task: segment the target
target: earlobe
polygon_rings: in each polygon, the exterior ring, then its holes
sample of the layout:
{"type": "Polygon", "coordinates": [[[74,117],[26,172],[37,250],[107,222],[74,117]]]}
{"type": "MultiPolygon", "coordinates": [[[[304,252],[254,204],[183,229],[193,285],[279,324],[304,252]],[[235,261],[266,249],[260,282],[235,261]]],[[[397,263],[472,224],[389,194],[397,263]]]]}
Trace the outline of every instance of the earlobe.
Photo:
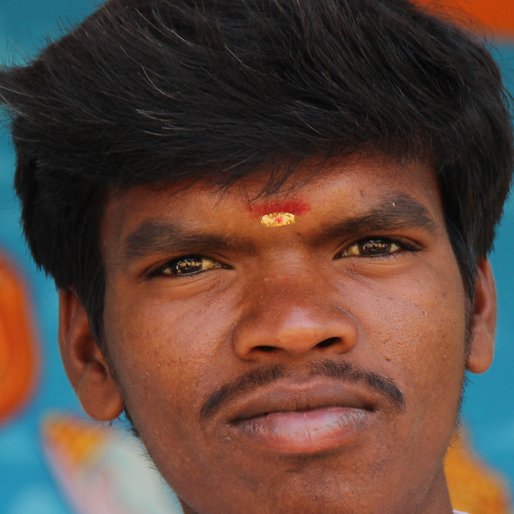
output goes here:
{"type": "Polygon", "coordinates": [[[472,311],[469,352],[467,360],[467,369],[472,372],[477,373],[485,372],[491,364],[494,352],[494,344],[496,321],[497,305],[495,284],[490,262],[486,259],[481,259],[478,264],[477,269],[477,274],[475,282],[475,302],[472,311]]]}
{"type": "Polygon", "coordinates": [[[123,403],[119,388],[113,376],[107,360],[100,348],[91,330],[89,320],[85,309],[74,292],[62,289],[59,293],[59,343],[64,366],[68,377],[84,409],[90,416],[98,420],[106,421],[114,419],[119,416],[123,409],[123,403]]]}

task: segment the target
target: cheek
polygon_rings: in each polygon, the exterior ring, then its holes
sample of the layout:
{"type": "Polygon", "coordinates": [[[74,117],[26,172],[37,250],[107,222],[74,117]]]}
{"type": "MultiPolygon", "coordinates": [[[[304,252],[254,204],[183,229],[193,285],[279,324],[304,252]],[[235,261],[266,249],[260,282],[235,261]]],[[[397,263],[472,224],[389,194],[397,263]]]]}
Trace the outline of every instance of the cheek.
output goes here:
{"type": "Polygon", "coordinates": [[[438,402],[456,405],[460,397],[462,380],[465,367],[465,296],[458,268],[453,258],[448,258],[437,268],[428,264],[422,266],[413,274],[405,274],[383,282],[376,281],[363,288],[367,294],[361,296],[358,303],[360,309],[368,314],[360,316],[362,322],[363,342],[376,361],[377,369],[383,369],[402,389],[407,397],[411,396],[416,408],[433,408],[438,402]]]}
{"type": "MultiPolygon", "coordinates": [[[[400,389],[405,397],[406,407],[402,415],[393,421],[391,445],[400,444],[402,449],[400,453],[407,469],[415,470],[420,475],[434,473],[455,430],[461,396],[465,365],[465,310],[464,293],[458,270],[450,260],[443,268],[445,273],[441,275],[441,270],[426,265],[414,275],[405,274],[385,283],[376,281],[366,288],[362,283],[360,290],[368,293],[357,296],[355,308],[360,312],[362,337],[359,357],[359,363],[389,377],[400,389]]],[[[386,469],[398,463],[386,459],[383,464],[386,469]]],[[[397,454],[395,449],[390,455],[397,454]]]]}
{"type": "Polygon", "coordinates": [[[227,339],[228,310],[226,305],[220,305],[212,301],[199,304],[192,302],[167,301],[161,297],[137,295],[133,299],[112,293],[106,302],[111,308],[106,310],[105,317],[106,337],[112,364],[134,418],[139,416],[147,418],[172,413],[173,419],[190,419],[198,412],[201,398],[213,390],[216,376],[213,372],[213,362],[219,361],[219,355],[225,351],[223,342],[227,339]]]}
{"type": "Polygon", "coordinates": [[[124,396],[124,400],[134,423],[149,454],[166,480],[175,485],[182,491],[188,491],[194,483],[194,492],[206,478],[202,471],[213,463],[208,461],[210,455],[219,451],[212,441],[207,441],[199,425],[200,410],[206,397],[219,387],[221,382],[231,371],[231,361],[228,355],[230,345],[226,344],[228,328],[231,324],[229,313],[235,311],[228,301],[221,305],[212,300],[197,308],[189,301],[187,310],[178,302],[146,299],[135,302],[112,298],[106,305],[117,305],[106,316],[106,331],[112,362],[124,396]]]}

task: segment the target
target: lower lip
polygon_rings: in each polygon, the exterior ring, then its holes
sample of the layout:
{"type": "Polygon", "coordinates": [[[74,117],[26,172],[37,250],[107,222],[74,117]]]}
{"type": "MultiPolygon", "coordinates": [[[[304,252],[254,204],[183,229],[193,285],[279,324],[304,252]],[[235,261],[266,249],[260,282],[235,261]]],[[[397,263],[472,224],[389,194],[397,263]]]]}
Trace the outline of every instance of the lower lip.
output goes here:
{"type": "Polygon", "coordinates": [[[373,416],[371,411],[357,408],[339,407],[328,407],[306,411],[295,411],[275,412],[253,418],[238,421],[233,425],[252,445],[286,454],[312,454],[330,451],[349,444],[368,426],[373,416]]]}

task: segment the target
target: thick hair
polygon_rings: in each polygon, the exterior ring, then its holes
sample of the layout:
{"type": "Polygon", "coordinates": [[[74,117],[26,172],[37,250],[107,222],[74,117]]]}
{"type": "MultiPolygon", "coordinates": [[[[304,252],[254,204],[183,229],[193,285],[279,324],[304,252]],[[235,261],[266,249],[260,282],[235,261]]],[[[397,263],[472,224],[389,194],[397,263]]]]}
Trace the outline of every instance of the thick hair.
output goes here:
{"type": "Polygon", "coordinates": [[[431,164],[438,178],[448,230],[468,294],[472,296],[476,260],[489,253],[510,183],[513,164],[512,131],[508,107],[498,69],[484,45],[453,25],[432,16],[404,0],[111,0],[71,33],[53,44],[29,65],[0,71],[0,98],[12,114],[12,131],[17,154],[16,189],[22,204],[24,230],[36,263],[54,277],[57,287],[74,289],[89,313],[96,334],[100,339],[105,285],[104,269],[99,248],[99,226],[106,192],[142,184],[186,179],[205,180],[225,186],[256,170],[276,169],[264,193],[274,190],[304,160],[341,158],[356,153],[378,153],[398,159],[420,159],[431,164]]]}

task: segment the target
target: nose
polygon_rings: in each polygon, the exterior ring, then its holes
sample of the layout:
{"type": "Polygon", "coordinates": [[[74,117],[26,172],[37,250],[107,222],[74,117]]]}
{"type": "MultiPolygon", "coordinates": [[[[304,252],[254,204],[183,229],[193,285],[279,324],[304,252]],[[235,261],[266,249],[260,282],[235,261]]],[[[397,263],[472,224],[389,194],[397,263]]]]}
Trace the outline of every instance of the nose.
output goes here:
{"type": "Polygon", "coordinates": [[[286,280],[261,280],[261,287],[253,289],[253,293],[246,296],[246,307],[240,320],[233,333],[234,352],[241,360],[256,361],[274,360],[278,358],[290,358],[297,359],[309,355],[328,356],[332,354],[349,352],[356,344],[358,337],[358,326],[354,316],[341,305],[338,292],[331,285],[319,280],[312,280],[307,283],[304,278],[297,281],[292,277],[286,280]]]}

